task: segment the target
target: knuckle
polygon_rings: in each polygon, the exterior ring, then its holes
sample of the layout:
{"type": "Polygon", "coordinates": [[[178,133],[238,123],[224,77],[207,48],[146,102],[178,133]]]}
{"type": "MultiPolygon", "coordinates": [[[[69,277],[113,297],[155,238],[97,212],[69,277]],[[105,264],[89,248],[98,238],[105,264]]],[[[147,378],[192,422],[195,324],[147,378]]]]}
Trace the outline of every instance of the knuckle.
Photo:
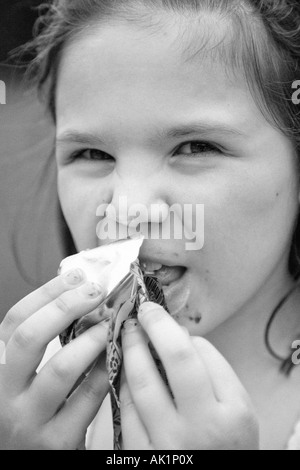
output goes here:
{"type": "Polygon", "coordinates": [[[36,341],[36,339],[34,335],[34,332],[25,325],[23,324],[17,328],[12,338],[15,344],[21,348],[29,349],[36,341]]]}
{"type": "Polygon", "coordinates": [[[99,401],[99,387],[96,386],[87,379],[82,383],[81,388],[82,395],[89,401],[99,401]]]}
{"type": "Polygon", "coordinates": [[[56,308],[64,314],[68,314],[72,311],[72,307],[69,300],[65,297],[67,296],[59,296],[58,298],[54,300],[54,304],[56,308]]]}
{"type": "Polygon", "coordinates": [[[132,374],[130,378],[129,376],[129,381],[132,385],[133,389],[137,390],[135,391],[140,391],[142,392],[150,386],[149,380],[148,376],[144,373],[141,372],[141,373],[132,374]]]}
{"type": "Polygon", "coordinates": [[[169,352],[170,361],[177,365],[183,365],[189,362],[195,358],[196,357],[196,353],[195,352],[192,348],[187,345],[185,346],[181,346],[179,349],[172,351],[169,352]]]}
{"type": "Polygon", "coordinates": [[[134,404],[130,393],[128,385],[125,383],[124,382],[121,386],[120,391],[120,407],[123,413],[124,411],[129,411],[134,408],[134,404]]]}
{"type": "Polygon", "coordinates": [[[13,328],[11,327],[16,327],[22,322],[22,318],[23,316],[18,304],[17,304],[9,310],[6,315],[3,321],[3,325],[6,327],[13,328]]]}
{"type": "Polygon", "coordinates": [[[65,363],[59,358],[55,359],[52,359],[49,363],[48,368],[48,372],[52,379],[56,381],[67,383],[73,380],[73,375],[71,369],[68,364],[65,363]]]}
{"type": "Polygon", "coordinates": [[[234,407],[227,411],[228,418],[224,424],[228,426],[228,423],[230,423],[229,428],[227,428],[228,435],[231,435],[231,440],[235,448],[247,447],[249,445],[256,445],[259,440],[259,427],[258,420],[252,408],[246,401],[241,401],[234,406],[234,407]]]}
{"type": "Polygon", "coordinates": [[[232,410],[232,413],[234,420],[242,424],[246,424],[254,419],[254,412],[252,408],[248,402],[244,400],[240,400],[235,403],[234,410],[232,410]]]}
{"type": "Polygon", "coordinates": [[[223,449],[224,445],[224,437],[225,435],[225,442],[229,433],[228,428],[228,424],[221,420],[213,412],[205,428],[205,435],[203,436],[204,440],[204,449],[223,449]]]}
{"type": "Polygon", "coordinates": [[[240,424],[241,429],[245,431],[245,432],[254,431],[259,428],[258,427],[258,421],[253,409],[248,406],[248,405],[244,403],[244,404],[238,406],[237,414],[236,418],[240,424]]]}
{"type": "Polygon", "coordinates": [[[133,409],[134,409],[134,405],[133,400],[132,400],[130,395],[126,393],[126,394],[121,392],[120,397],[120,405],[123,410],[125,410],[129,411],[133,409]]]}
{"type": "Polygon", "coordinates": [[[41,297],[45,298],[45,301],[49,301],[50,302],[53,298],[53,281],[49,281],[51,282],[45,284],[41,286],[39,290],[39,295],[40,293],[41,297]]]}
{"type": "Polygon", "coordinates": [[[108,331],[105,327],[101,327],[101,325],[97,325],[97,326],[93,328],[93,327],[88,330],[88,333],[89,339],[97,345],[101,346],[102,343],[106,343],[107,335],[108,335],[108,331]]]}

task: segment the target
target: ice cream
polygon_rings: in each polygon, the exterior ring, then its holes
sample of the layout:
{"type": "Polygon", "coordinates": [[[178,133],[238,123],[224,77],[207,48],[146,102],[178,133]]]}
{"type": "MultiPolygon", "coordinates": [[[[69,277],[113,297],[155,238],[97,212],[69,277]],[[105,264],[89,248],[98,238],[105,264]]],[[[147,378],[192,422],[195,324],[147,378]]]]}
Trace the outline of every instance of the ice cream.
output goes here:
{"type": "Polygon", "coordinates": [[[133,262],[137,260],[144,238],[142,236],[135,238],[122,240],[103,246],[94,249],[82,251],[79,253],[66,258],[62,261],[58,273],[63,274],[71,269],[81,268],[85,274],[88,281],[96,283],[103,287],[109,295],[113,290],[126,276],[130,271],[130,267],[133,262]]]}

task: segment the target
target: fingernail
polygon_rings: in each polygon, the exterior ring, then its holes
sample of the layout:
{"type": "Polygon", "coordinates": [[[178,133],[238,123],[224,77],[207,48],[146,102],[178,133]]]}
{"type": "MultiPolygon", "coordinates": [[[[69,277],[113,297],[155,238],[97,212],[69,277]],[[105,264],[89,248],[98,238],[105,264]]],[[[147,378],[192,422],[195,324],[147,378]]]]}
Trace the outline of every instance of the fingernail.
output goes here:
{"type": "Polygon", "coordinates": [[[84,297],[92,299],[103,296],[104,298],[104,294],[103,290],[98,284],[89,282],[87,283],[86,283],[80,288],[80,292],[84,295],[84,297]]]}
{"type": "Polygon", "coordinates": [[[80,269],[74,269],[76,270],[71,270],[62,275],[66,283],[72,286],[77,285],[78,285],[84,281],[85,276],[82,270],[80,269]]]}
{"type": "Polygon", "coordinates": [[[139,312],[139,316],[144,315],[149,313],[155,310],[157,311],[158,310],[163,309],[160,305],[153,302],[144,302],[140,307],[139,312]]]}
{"type": "Polygon", "coordinates": [[[138,326],[138,320],[136,319],[128,319],[130,320],[126,320],[123,325],[123,330],[126,332],[130,332],[135,331],[138,326]]]}

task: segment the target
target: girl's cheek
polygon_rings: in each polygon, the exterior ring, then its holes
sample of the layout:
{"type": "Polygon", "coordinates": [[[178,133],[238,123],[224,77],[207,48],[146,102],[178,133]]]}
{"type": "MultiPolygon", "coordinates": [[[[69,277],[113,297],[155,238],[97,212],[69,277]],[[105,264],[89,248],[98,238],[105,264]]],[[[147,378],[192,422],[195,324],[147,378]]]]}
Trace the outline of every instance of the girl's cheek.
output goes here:
{"type": "Polygon", "coordinates": [[[209,331],[241,309],[259,290],[265,283],[281,260],[282,272],[290,249],[290,241],[298,209],[298,190],[293,168],[284,167],[279,171],[268,171],[261,162],[260,171],[253,168],[221,176],[209,185],[201,184],[201,197],[205,204],[205,243],[202,250],[191,256],[190,261],[194,274],[193,303],[195,307],[193,312],[188,312],[183,321],[193,333],[209,331]],[[199,318],[198,311],[202,319],[199,325],[191,323],[188,318],[199,318]]]}
{"type": "Polygon", "coordinates": [[[77,182],[71,178],[59,177],[58,180],[58,189],[59,197],[63,213],[70,230],[76,246],[79,251],[89,248],[93,248],[100,244],[99,243],[96,232],[97,222],[97,209],[102,200],[101,197],[101,191],[99,192],[99,185],[92,185],[85,181],[77,182]]]}
{"type": "Polygon", "coordinates": [[[207,249],[212,241],[217,252],[221,251],[222,257],[231,263],[232,272],[231,276],[235,277],[236,271],[235,267],[243,264],[245,269],[249,266],[259,265],[259,259],[264,259],[268,264],[276,262],[275,258],[282,255],[282,251],[289,243],[297,211],[297,193],[292,184],[291,175],[270,174],[266,172],[250,174],[246,172],[247,178],[241,174],[224,180],[223,185],[219,186],[219,191],[216,187],[216,194],[206,206],[206,233],[207,249]]]}

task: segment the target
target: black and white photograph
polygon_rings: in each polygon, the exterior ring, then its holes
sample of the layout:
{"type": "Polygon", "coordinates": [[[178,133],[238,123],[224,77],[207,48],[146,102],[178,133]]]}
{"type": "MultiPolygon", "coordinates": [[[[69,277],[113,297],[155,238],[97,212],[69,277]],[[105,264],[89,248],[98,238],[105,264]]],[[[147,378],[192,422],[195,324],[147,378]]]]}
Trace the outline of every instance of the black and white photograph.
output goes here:
{"type": "Polygon", "coordinates": [[[300,0],[0,0],[0,446],[0,450],[100,451],[100,464],[141,468],[154,465],[200,465],[200,450],[300,450],[300,0]]]}

